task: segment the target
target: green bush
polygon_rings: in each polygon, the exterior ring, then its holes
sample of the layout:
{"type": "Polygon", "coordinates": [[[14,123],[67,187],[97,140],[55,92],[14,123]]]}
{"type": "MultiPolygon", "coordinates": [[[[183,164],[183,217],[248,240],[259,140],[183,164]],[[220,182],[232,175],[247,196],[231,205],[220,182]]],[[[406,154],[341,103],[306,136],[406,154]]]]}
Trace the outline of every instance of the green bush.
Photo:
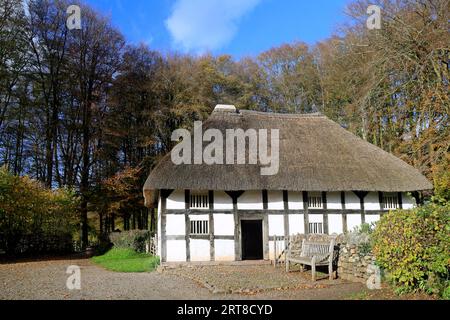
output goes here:
{"type": "Polygon", "coordinates": [[[22,177],[11,175],[4,166],[0,171],[0,249],[9,254],[38,253],[64,253],[72,250],[72,235],[77,227],[76,209],[78,205],[78,199],[72,191],[64,189],[51,190],[46,188],[38,182],[27,177],[22,177]]]}
{"type": "Polygon", "coordinates": [[[449,294],[450,242],[450,225],[449,221],[450,205],[441,206],[434,203],[411,210],[401,210],[393,211],[382,217],[372,235],[373,249],[378,264],[388,272],[388,277],[397,288],[399,293],[421,290],[431,294],[438,294],[444,297],[449,294]]]}
{"type": "Polygon", "coordinates": [[[132,249],[137,252],[144,252],[145,250],[146,243],[150,236],[150,232],[146,230],[131,230],[129,231],[119,232],[115,232],[110,234],[110,240],[115,248],[127,248],[132,249]]]}

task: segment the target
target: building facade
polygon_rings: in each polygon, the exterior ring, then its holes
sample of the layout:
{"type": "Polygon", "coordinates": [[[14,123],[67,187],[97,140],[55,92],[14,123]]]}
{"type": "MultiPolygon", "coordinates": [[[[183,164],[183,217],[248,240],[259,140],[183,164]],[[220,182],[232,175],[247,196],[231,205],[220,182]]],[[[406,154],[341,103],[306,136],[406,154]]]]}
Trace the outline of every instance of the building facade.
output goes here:
{"type": "Polygon", "coordinates": [[[173,262],[206,261],[236,261],[250,259],[274,259],[276,236],[279,244],[283,248],[283,238],[299,233],[342,234],[364,223],[377,222],[383,214],[393,209],[409,209],[415,206],[415,200],[410,194],[401,192],[395,193],[371,192],[366,193],[352,192],[315,192],[269,191],[263,190],[239,192],[174,190],[162,190],[158,206],[158,251],[162,261],[173,262]]]}
{"type": "Polygon", "coordinates": [[[177,164],[173,162],[170,154],[163,158],[149,175],[144,187],[144,196],[148,207],[157,208],[158,224],[158,251],[162,262],[227,261],[258,259],[270,260],[274,257],[276,245],[284,247],[283,239],[290,235],[308,233],[338,234],[347,232],[362,224],[378,221],[382,215],[390,210],[411,208],[416,205],[420,191],[433,188],[431,183],[414,168],[396,157],[359,138],[324,116],[319,114],[298,115],[265,113],[250,111],[240,111],[231,106],[217,108],[205,122],[204,126],[224,133],[231,129],[279,129],[279,171],[271,176],[260,175],[262,164],[177,164]]]}

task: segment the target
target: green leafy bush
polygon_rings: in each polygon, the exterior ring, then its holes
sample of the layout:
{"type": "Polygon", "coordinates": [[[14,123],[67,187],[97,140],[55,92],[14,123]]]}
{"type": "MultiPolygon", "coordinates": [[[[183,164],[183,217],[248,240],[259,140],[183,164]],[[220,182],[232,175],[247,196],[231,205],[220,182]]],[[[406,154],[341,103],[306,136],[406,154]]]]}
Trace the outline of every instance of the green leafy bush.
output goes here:
{"type": "Polygon", "coordinates": [[[38,253],[64,253],[72,250],[72,235],[77,227],[76,212],[79,202],[73,191],[64,189],[51,190],[46,188],[38,182],[27,177],[22,177],[11,175],[4,166],[0,171],[0,249],[9,254],[38,253]]]}
{"type": "Polygon", "coordinates": [[[372,235],[373,243],[373,250],[378,264],[388,272],[388,277],[398,289],[399,293],[419,290],[429,293],[439,294],[444,297],[449,295],[450,242],[450,225],[449,221],[450,205],[441,206],[436,204],[431,204],[411,210],[401,210],[393,211],[382,217],[372,235]]]}
{"type": "Polygon", "coordinates": [[[150,232],[146,230],[132,230],[128,231],[120,232],[115,232],[110,235],[110,240],[113,244],[115,248],[127,248],[132,249],[137,252],[144,252],[145,250],[146,243],[150,236],[150,232]]]}

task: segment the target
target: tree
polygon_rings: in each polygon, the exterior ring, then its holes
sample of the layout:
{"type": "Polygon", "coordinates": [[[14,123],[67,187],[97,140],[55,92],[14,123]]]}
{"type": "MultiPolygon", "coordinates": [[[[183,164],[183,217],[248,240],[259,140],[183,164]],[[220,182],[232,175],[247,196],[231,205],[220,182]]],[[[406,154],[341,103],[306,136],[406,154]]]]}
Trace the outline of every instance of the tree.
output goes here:
{"type": "Polygon", "coordinates": [[[80,108],[81,146],[80,182],[81,204],[81,241],[83,249],[88,243],[88,223],[87,219],[89,196],[90,195],[92,166],[96,159],[97,150],[101,147],[103,138],[101,129],[103,122],[103,116],[106,110],[105,102],[108,90],[120,65],[121,59],[121,52],[124,46],[123,36],[113,28],[108,20],[100,16],[88,7],[82,6],[83,18],[82,29],[71,33],[71,41],[68,49],[70,57],[68,63],[71,75],[76,79],[73,94],[76,105],[80,108]]]}

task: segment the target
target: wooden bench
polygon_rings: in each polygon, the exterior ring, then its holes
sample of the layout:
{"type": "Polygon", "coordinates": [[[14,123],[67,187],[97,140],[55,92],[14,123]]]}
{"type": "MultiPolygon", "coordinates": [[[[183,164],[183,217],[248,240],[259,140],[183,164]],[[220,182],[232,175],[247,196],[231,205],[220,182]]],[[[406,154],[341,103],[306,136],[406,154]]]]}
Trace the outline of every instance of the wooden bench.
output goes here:
{"type": "Polygon", "coordinates": [[[311,266],[312,270],[312,281],[316,281],[316,266],[324,266],[328,265],[329,280],[333,280],[333,261],[335,241],[333,239],[328,242],[321,242],[309,241],[303,240],[301,250],[293,250],[289,244],[285,259],[286,272],[289,272],[289,263],[295,263],[300,264],[303,272],[303,266],[307,265],[311,266]]]}

